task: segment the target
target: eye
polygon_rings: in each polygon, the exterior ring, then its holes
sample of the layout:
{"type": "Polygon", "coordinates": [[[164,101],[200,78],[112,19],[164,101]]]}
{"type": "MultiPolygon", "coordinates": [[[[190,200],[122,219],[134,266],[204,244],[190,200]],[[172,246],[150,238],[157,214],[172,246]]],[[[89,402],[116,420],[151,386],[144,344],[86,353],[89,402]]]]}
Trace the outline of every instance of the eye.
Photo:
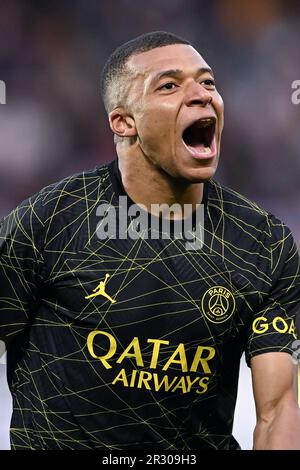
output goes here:
{"type": "Polygon", "coordinates": [[[169,82],[159,87],[159,90],[171,90],[178,86],[176,84],[172,82],[169,82]]]}
{"type": "Polygon", "coordinates": [[[201,82],[201,83],[208,87],[213,88],[215,88],[216,84],[214,79],[206,79],[201,82]]]}

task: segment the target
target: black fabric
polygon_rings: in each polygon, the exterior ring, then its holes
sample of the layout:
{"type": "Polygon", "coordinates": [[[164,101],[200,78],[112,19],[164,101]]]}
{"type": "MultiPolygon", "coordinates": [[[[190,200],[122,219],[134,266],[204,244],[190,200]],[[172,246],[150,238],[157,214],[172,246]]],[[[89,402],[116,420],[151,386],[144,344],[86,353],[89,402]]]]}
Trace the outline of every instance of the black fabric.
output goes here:
{"type": "Polygon", "coordinates": [[[96,211],[106,203],[109,211],[118,211],[120,195],[126,195],[117,167],[117,162],[75,175],[47,187],[23,203],[2,221],[0,236],[0,337],[8,343],[8,375],[14,410],[11,427],[12,449],[222,449],[239,448],[231,432],[236,399],[240,357],[245,350],[248,365],[254,355],[276,351],[291,353],[294,338],[293,323],[300,297],[299,258],[290,230],[276,218],[242,196],[214,181],[204,183],[204,246],[198,250],[189,250],[184,240],[170,235],[169,239],[111,237],[105,240],[99,240],[99,229],[106,216],[96,211]]]}

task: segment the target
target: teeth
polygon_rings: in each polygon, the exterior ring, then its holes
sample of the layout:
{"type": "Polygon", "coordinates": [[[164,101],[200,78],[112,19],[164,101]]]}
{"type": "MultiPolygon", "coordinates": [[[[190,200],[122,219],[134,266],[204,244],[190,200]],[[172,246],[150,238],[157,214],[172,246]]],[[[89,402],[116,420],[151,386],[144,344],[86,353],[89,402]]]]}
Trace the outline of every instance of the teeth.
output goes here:
{"type": "Polygon", "coordinates": [[[204,146],[204,151],[205,153],[209,153],[210,151],[210,147],[208,146],[204,146]]]}
{"type": "Polygon", "coordinates": [[[203,119],[199,121],[198,122],[198,126],[202,128],[204,128],[210,126],[213,122],[214,121],[210,118],[206,118],[208,119],[203,119]]]}

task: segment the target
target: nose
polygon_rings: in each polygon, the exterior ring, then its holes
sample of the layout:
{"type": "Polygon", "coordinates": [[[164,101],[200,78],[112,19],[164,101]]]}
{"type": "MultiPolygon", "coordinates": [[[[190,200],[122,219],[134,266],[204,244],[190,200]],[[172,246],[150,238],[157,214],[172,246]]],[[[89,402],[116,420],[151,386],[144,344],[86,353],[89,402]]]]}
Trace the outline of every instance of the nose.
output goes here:
{"type": "Polygon", "coordinates": [[[212,102],[213,99],[212,96],[207,89],[200,84],[195,82],[189,88],[186,95],[186,105],[189,106],[200,106],[205,107],[212,102]]]}

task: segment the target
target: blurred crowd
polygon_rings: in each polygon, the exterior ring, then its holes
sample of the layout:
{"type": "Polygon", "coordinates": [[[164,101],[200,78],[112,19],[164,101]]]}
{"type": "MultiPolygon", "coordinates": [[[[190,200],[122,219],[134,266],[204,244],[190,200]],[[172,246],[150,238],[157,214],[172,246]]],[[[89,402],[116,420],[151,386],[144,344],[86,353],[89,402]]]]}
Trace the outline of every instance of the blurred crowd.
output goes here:
{"type": "Polygon", "coordinates": [[[300,5],[298,1],[268,0],[122,0],[0,0],[0,79],[6,82],[7,105],[0,105],[0,217],[6,214],[21,201],[44,186],[75,172],[94,167],[115,158],[115,149],[100,95],[99,79],[104,62],[115,47],[137,35],[153,30],[169,30],[190,40],[214,69],[219,90],[225,102],[225,125],[220,166],[216,177],[227,185],[251,198],[284,220],[294,231],[296,239],[300,244],[300,222],[299,211],[300,189],[299,179],[300,171],[300,105],[292,105],[292,81],[300,79],[299,51],[300,43],[300,5]]]}

